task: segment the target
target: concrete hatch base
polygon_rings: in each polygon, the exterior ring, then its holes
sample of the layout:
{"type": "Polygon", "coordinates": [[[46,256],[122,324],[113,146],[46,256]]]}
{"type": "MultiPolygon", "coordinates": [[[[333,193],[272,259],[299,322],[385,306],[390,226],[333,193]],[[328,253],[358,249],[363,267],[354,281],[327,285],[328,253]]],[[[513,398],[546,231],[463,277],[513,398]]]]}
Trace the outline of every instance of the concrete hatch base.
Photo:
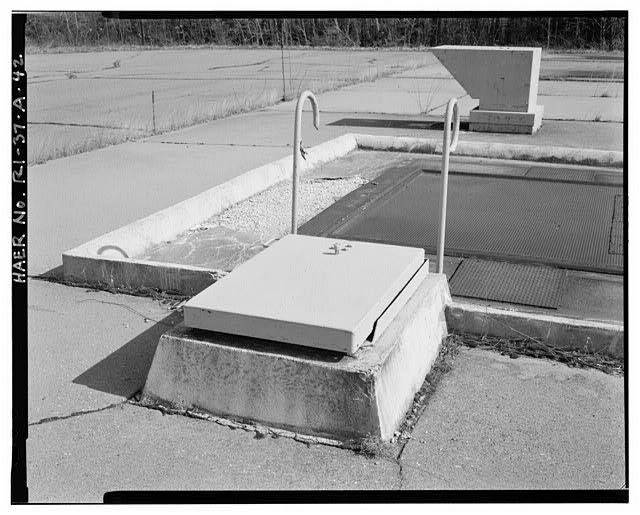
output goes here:
{"type": "Polygon", "coordinates": [[[252,421],[301,433],[342,440],[356,439],[371,436],[389,440],[399,426],[437,356],[442,340],[447,333],[444,309],[451,302],[446,277],[442,274],[429,274],[374,344],[363,346],[352,356],[330,351],[190,328],[180,325],[161,336],[142,395],[148,400],[162,400],[174,407],[183,409],[196,408],[216,415],[243,421],[252,421]]]}
{"type": "Polygon", "coordinates": [[[530,112],[503,111],[497,110],[481,110],[477,107],[469,112],[469,130],[480,132],[512,133],[523,134],[534,134],[541,127],[543,118],[544,106],[538,105],[530,112]]]}

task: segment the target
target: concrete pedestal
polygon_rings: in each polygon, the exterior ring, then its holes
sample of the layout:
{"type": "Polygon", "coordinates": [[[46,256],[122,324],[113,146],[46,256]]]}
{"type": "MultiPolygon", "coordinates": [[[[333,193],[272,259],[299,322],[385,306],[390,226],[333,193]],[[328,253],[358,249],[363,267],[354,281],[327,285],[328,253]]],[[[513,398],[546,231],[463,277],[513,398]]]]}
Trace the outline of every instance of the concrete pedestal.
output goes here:
{"type": "Polygon", "coordinates": [[[362,346],[354,356],[295,345],[188,328],[181,325],[164,334],[160,339],[143,392],[146,399],[159,399],[177,408],[197,408],[216,415],[238,420],[253,421],[302,433],[342,440],[372,436],[388,440],[398,428],[436,357],[441,343],[447,332],[444,311],[445,306],[451,302],[445,275],[429,274],[373,346],[362,346]]]}
{"type": "Polygon", "coordinates": [[[513,133],[528,134],[533,134],[541,127],[544,106],[535,106],[535,112],[498,111],[474,109],[470,112],[469,121],[469,126],[470,130],[480,132],[513,133]]]}

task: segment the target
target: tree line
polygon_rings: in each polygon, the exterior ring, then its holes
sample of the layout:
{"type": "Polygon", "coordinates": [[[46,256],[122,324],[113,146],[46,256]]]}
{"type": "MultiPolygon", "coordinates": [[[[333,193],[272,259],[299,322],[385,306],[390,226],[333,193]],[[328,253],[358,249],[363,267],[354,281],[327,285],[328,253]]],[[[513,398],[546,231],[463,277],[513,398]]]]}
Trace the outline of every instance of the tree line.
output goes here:
{"type": "Polygon", "coordinates": [[[234,18],[162,19],[122,19],[104,16],[98,12],[49,12],[28,14],[25,29],[27,46],[39,48],[64,47],[91,47],[129,45],[156,47],[182,45],[306,46],[377,47],[409,47],[432,46],[444,44],[537,46],[545,48],[619,50],[624,49],[626,17],[620,16],[605,16],[575,17],[565,16],[543,17],[477,17],[443,18],[439,17],[389,18],[357,18],[349,17],[327,18],[234,18]]]}

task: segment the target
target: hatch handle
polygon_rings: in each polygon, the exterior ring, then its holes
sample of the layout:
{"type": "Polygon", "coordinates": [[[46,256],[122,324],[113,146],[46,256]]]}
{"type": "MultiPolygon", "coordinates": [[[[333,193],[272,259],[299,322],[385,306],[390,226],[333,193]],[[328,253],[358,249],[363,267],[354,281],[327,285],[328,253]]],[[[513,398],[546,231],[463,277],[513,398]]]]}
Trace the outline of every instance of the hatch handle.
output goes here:
{"type": "Polygon", "coordinates": [[[458,141],[460,120],[457,99],[454,97],[449,100],[446,111],[444,128],[442,154],[441,192],[440,201],[440,210],[437,257],[437,273],[443,273],[444,246],[445,240],[448,183],[449,163],[449,154],[456,149],[458,141]],[[453,118],[453,136],[451,132],[452,116],[453,118]]]}
{"type": "Polygon", "coordinates": [[[310,100],[313,110],[313,124],[317,131],[319,128],[319,113],[318,104],[315,96],[311,91],[307,90],[302,92],[297,102],[296,108],[294,132],[293,159],[292,199],[291,226],[291,234],[297,234],[297,197],[298,175],[298,169],[299,157],[305,158],[306,153],[302,147],[301,138],[301,124],[303,104],[307,98],[310,100]]]}

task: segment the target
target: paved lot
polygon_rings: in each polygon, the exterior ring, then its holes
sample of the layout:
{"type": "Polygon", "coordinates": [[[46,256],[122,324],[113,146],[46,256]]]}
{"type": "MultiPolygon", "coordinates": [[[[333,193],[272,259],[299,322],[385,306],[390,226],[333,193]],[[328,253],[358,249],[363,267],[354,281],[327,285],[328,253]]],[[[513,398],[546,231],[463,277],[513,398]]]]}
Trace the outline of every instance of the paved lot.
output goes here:
{"type": "MultiPolygon", "coordinates": [[[[411,114],[430,113],[441,115],[439,108],[453,95],[460,96],[465,92],[431,53],[424,51],[363,50],[317,50],[305,49],[285,50],[284,57],[279,49],[235,49],[213,48],[27,55],[26,64],[29,81],[29,161],[59,156],[62,151],[80,150],[140,137],[150,132],[154,124],[150,92],[154,92],[156,128],[162,130],[187,125],[196,120],[214,119],[224,112],[271,105],[282,99],[283,87],[288,98],[308,88],[318,92],[353,79],[371,78],[397,70],[406,69],[392,79],[326,96],[322,107],[323,111],[386,112],[411,114]],[[387,104],[393,98],[393,108],[389,112],[387,104]]],[[[622,121],[623,60],[612,54],[606,59],[590,60],[573,54],[544,54],[541,68],[540,93],[546,119],[622,121]],[[566,103],[566,96],[572,96],[576,102],[566,103]]],[[[462,104],[467,110],[477,103],[468,99],[462,104]]]]}
{"type": "MultiPolygon", "coordinates": [[[[624,483],[623,379],[598,372],[575,370],[556,363],[525,358],[511,360],[489,351],[463,350],[432,398],[399,462],[361,457],[349,451],[323,446],[311,446],[287,439],[256,439],[254,434],[231,430],[210,422],[169,415],[124,403],[143,383],[159,335],[180,317],[152,299],[88,291],[32,279],[29,286],[29,411],[28,474],[31,501],[100,501],[104,492],[113,489],[309,489],[555,488],[618,488],[624,483]]],[[[290,103],[149,139],[47,163],[29,168],[30,274],[36,275],[60,266],[62,251],[184,199],[247,170],[290,153],[294,104],[290,103]]],[[[548,121],[537,136],[501,136],[463,133],[461,139],[596,148],[621,149],[621,123],[548,121]]],[[[304,146],[312,146],[355,128],[325,125],[349,114],[323,111],[321,131],[312,133],[305,125],[304,146]]],[[[405,102],[401,79],[397,103],[390,90],[379,105],[382,116],[399,117],[394,107],[405,102]]],[[[366,128],[356,132],[442,137],[440,132],[366,128]]],[[[318,96],[321,110],[341,101],[338,92],[318,96]]],[[[359,92],[364,105],[372,85],[366,83],[359,92]]]]}
{"type": "Polygon", "coordinates": [[[427,63],[435,59],[430,54],[415,51],[335,50],[285,50],[284,56],[279,49],[246,49],[206,48],[62,54],[36,54],[27,56],[26,65],[29,81],[29,160],[57,156],[57,149],[90,146],[100,142],[121,142],[150,132],[153,127],[152,92],[154,91],[156,128],[162,130],[192,124],[196,120],[213,119],[228,111],[236,112],[277,103],[286,94],[288,99],[309,87],[315,90],[327,89],[349,80],[359,80],[427,63]]]}
{"type": "Polygon", "coordinates": [[[170,415],[124,403],[95,405],[93,410],[31,425],[28,449],[31,463],[28,470],[31,500],[35,502],[100,502],[106,490],[215,490],[380,489],[384,490],[465,489],[619,489],[624,483],[624,429],[621,379],[593,371],[574,370],[557,363],[527,358],[513,360],[490,351],[462,349],[451,371],[439,385],[399,460],[382,457],[369,458],[347,450],[318,445],[309,446],[287,438],[256,438],[255,433],[231,429],[212,422],[170,415]]]}

